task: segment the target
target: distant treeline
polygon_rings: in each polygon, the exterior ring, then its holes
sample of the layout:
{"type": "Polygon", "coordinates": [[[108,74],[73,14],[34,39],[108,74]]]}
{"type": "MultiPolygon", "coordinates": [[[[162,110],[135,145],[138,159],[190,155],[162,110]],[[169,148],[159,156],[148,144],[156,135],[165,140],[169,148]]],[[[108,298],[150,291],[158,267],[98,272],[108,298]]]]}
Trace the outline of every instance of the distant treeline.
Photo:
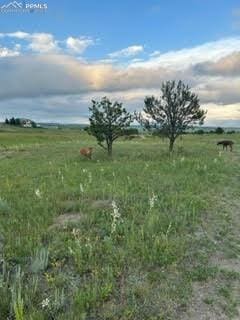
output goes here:
{"type": "Polygon", "coordinates": [[[17,118],[11,117],[13,118],[6,118],[5,120],[5,124],[10,125],[16,126],[31,127],[37,127],[37,125],[34,121],[27,119],[17,118]]]}
{"type": "MultiPolygon", "coordinates": [[[[224,133],[229,134],[233,134],[237,132],[238,131],[232,130],[223,130],[225,129],[221,127],[217,127],[217,128],[209,130],[199,129],[194,129],[191,131],[185,131],[181,133],[184,134],[196,134],[200,135],[207,134],[222,134],[224,133]]],[[[122,136],[132,136],[136,135],[144,133],[142,132],[144,131],[137,129],[139,128],[131,128],[132,127],[122,130],[122,136]]],[[[166,136],[166,135],[163,129],[157,128],[155,129],[153,129],[151,133],[154,136],[166,136]]],[[[87,132],[89,131],[89,126],[86,126],[83,130],[87,132]]]]}
{"type": "MultiPolygon", "coordinates": [[[[137,135],[139,134],[139,130],[136,128],[130,128],[132,127],[124,129],[121,130],[122,136],[126,136],[137,135]]],[[[86,126],[83,130],[87,132],[89,132],[89,126],[86,126]]]]}
{"type": "Polygon", "coordinates": [[[217,127],[216,129],[207,131],[208,130],[199,129],[192,132],[194,134],[201,134],[199,135],[206,134],[224,134],[222,133],[233,134],[237,132],[234,130],[226,130],[226,131],[221,127],[217,127]]]}

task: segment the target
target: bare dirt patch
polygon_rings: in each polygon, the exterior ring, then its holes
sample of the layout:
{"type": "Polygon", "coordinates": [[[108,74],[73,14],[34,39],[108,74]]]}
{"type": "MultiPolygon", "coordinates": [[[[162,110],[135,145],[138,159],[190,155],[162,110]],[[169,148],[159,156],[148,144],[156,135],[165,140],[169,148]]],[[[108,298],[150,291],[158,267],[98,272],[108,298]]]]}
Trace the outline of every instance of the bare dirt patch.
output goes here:
{"type": "Polygon", "coordinates": [[[229,318],[224,314],[222,310],[219,306],[215,301],[211,301],[216,295],[215,289],[217,284],[213,281],[210,281],[206,283],[201,283],[197,282],[193,284],[193,288],[192,299],[188,307],[188,309],[181,318],[181,320],[228,320],[229,318]]]}
{"type": "Polygon", "coordinates": [[[92,200],[91,207],[94,209],[107,209],[111,208],[112,204],[111,200],[94,200],[93,202],[92,200]]]}
{"type": "Polygon", "coordinates": [[[60,215],[54,219],[54,223],[49,227],[49,230],[56,229],[62,229],[67,227],[70,225],[75,225],[80,223],[84,219],[84,215],[82,213],[78,212],[76,213],[67,213],[60,215]]]}
{"type": "MultiPolygon", "coordinates": [[[[240,219],[240,202],[238,197],[239,193],[238,185],[239,183],[239,177],[236,176],[231,179],[231,183],[223,190],[222,195],[218,195],[215,202],[218,203],[218,213],[209,216],[207,223],[203,223],[204,228],[195,234],[198,238],[207,237],[211,243],[215,244],[215,250],[208,259],[208,267],[216,267],[220,273],[213,279],[207,280],[203,282],[193,282],[192,287],[192,296],[185,312],[179,316],[179,320],[240,320],[240,258],[240,243],[239,239],[240,219]],[[230,277],[235,274],[236,279],[230,277]],[[221,271],[225,273],[225,278],[221,271]]],[[[239,155],[234,154],[233,162],[239,161],[239,155]]]]}

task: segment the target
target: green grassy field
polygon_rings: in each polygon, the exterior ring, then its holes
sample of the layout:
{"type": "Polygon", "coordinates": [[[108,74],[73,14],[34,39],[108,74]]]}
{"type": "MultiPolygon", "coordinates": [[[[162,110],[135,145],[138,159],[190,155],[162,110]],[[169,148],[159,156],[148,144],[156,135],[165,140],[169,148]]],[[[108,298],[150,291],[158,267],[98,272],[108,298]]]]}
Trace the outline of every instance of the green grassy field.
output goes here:
{"type": "Polygon", "coordinates": [[[234,152],[222,152],[216,145],[219,135],[185,135],[178,141],[173,156],[168,154],[168,141],[149,137],[129,141],[121,140],[114,145],[114,157],[110,161],[92,137],[78,130],[2,129],[0,133],[0,266],[0,319],[32,320],[55,319],[123,319],[184,319],[194,295],[194,285],[211,281],[217,282],[216,291],[209,296],[204,297],[206,306],[218,305],[219,310],[230,320],[237,315],[237,304],[232,286],[239,280],[239,272],[223,269],[210,263],[211,258],[221,249],[234,260],[240,254],[232,228],[235,210],[228,204],[239,196],[240,134],[230,135],[235,143],[234,152]],[[79,149],[84,146],[95,146],[92,162],[79,156],[79,149]],[[230,231],[232,238],[227,239],[230,231]]]}

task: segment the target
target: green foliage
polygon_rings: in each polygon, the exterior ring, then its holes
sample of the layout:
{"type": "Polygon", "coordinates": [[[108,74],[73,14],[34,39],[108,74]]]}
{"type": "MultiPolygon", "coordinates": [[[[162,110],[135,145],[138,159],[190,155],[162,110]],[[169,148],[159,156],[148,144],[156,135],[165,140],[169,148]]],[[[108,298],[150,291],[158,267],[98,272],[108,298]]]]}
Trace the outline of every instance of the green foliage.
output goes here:
{"type": "Polygon", "coordinates": [[[203,129],[199,129],[193,132],[196,134],[201,135],[203,135],[205,133],[203,129]]]}
{"type": "MultiPolygon", "coordinates": [[[[14,126],[22,126],[25,122],[25,120],[24,119],[16,118],[13,117],[9,119],[6,118],[5,120],[5,124],[8,124],[14,126]]],[[[37,126],[37,125],[34,121],[30,120],[28,120],[32,122],[31,123],[32,128],[36,128],[37,126]]]]}
{"type": "Polygon", "coordinates": [[[83,129],[83,131],[88,132],[86,133],[90,133],[89,129],[91,128],[89,126],[85,126],[83,129]]]}
{"type": "Polygon", "coordinates": [[[11,211],[11,209],[9,205],[6,200],[0,198],[0,214],[9,214],[11,211]]]}
{"type": "Polygon", "coordinates": [[[139,134],[139,130],[136,128],[124,128],[126,129],[122,129],[122,135],[125,136],[137,135],[139,134]]]}
{"type": "Polygon", "coordinates": [[[37,126],[36,122],[32,121],[32,128],[37,128],[37,126]]]}
{"type": "Polygon", "coordinates": [[[203,124],[206,112],[200,108],[200,105],[198,96],[190,91],[190,88],[181,81],[177,83],[174,81],[168,81],[163,83],[161,88],[162,94],[159,99],[152,96],[146,97],[144,101],[145,105],[142,113],[135,114],[138,120],[146,129],[157,128],[162,130],[169,139],[169,151],[173,150],[174,143],[177,137],[194,124],[203,124]]]}
{"type": "Polygon", "coordinates": [[[222,127],[218,127],[215,129],[215,133],[218,134],[223,134],[224,133],[224,129],[222,127]]]}
{"type": "Polygon", "coordinates": [[[119,138],[122,134],[124,129],[128,128],[133,120],[131,115],[123,108],[122,103],[117,102],[111,102],[107,97],[103,97],[101,101],[99,102],[92,100],[92,107],[89,108],[91,115],[89,119],[90,122],[89,133],[93,135],[97,140],[99,145],[108,151],[108,155],[112,157],[112,146],[114,141],[119,138]]]}
{"type": "MultiPolygon", "coordinates": [[[[215,142],[218,136],[206,134],[200,137],[188,133],[182,141],[177,141],[176,147],[183,147],[180,153],[170,155],[166,151],[166,142],[151,137],[133,142],[122,140],[117,141],[113,161],[109,162],[104,152],[86,132],[72,129],[52,130],[39,130],[5,127],[6,132],[1,132],[1,141],[6,146],[0,163],[1,177],[0,181],[1,197],[9,208],[8,214],[0,214],[0,233],[4,237],[2,253],[5,262],[0,264],[0,309],[2,319],[21,317],[28,320],[71,319],[129,319],[178,319],[178,312],[188,301],[191,291],[192,281],[206,281],[215,277],[217,273],[198,257],[192,256],[198,250],[206,255],[203,239],[209,247],[211,233],[204,232],[203,237],[196,245],[196,231],[215,223],[215,217],[221,221],[227,229],[226,215],[223,207],[217,208],[219,196],[226,185],[235,199],[239,192],[238,180],[235,190],[230,178],[239,170],[239,163],[230,157],[230,153],[219,154],[215,142]],[[95,154],[93,162],[81,160],[77,150],[86,145],[94,145],[95,154]],[[80,215],[79,222],[68,225],[57,225],[57,218],[69,215],[80,215]],[[119,217],[115,220],[116,228],[112,233],[114,211],[118,208],[119,217]],[[4,158],[4,153],[10,154],[4,158]]],[[[236,151],[239,145],[240,135],[235,134],[236,151]]],[[[224,237],[219,234],[220,245],[224,237]]],[[[236,278],[228,276],[234,283],[236,278]]]]}
{"type": "Polygon", "coordinates": [[[24,320],[24,304],[22,296],[22,282],[23,274],[20,267],[18,266],[15,273],[13,283],[11,290],[12,294],[12,302],[14,314],[16,320],[24,320]]]}
{"type": "Polygon", "coordinates": [[[16,126],[20,126],[21,124],[21,120],[18,118],[15,119],[15,124],[16,126]]]}
{"type": "Polygon", "coordinates": [[[14,117],[13,117],[9,120],[9,124],[12,125],[16,125],[16,121],[14,117]]]}
{"type": "Polygon", "coordinates": [[[43,271],[47,268],[48,264],[48,260],[49,256],[48,248],[42,248],[38,250],[37,251],[33,259],[32,260],[31,267],[31,271],[34,273],[40,273],[38,272],[43,271]]]}

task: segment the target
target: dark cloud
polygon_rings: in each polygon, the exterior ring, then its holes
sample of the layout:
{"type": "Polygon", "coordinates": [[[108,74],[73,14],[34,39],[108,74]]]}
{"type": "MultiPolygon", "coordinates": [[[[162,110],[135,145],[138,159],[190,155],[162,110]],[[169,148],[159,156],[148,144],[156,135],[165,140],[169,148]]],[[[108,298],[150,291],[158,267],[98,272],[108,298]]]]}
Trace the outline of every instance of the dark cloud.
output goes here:
{"type": "Polygon", "coordinates": [[[235,77],[240,77],[240,52],[236,52],[232,54],[222,58],[215,62],[208,62],[195,65],[193,68],[194,73],[201,75],[214,76],[235,77]]]}
{"type": "MultiPolygon", "coordinates": [[[[0,63],[1,78],[0,83],[0,111],[2,118],[12,116],[25,116],[33,118],[37,121],[51,121],[78,122],[88,118],[88,109],[92,98],[99,98],[105,95],[124,102],[127,108],[131,111],[142,108],[145,95],[159,95],[162,81],[174,79],[180,79],[191,86],[194,91],[198,94],[203,105],[210,104],[219,105],[219,113],[223,119],[227,119],[227,111],[234,113],[236,121],[240,102],[240,52],[236,52],[211,62],[187,64],[182,68],[172,68],[167,65],[152,62],[146,66],[144,64],[124,66],[99,63],[89,63],[71,56],[59,54],[29,55],[1,58],[0,63]],[[229,110],[227,105],[234,105],[229,110]]],[[[183,58],[181,53],[182,60],[186,60],[185,53],[183,58]]],[[[215,116],[217,121],[216,111],[215,116]]]]}

